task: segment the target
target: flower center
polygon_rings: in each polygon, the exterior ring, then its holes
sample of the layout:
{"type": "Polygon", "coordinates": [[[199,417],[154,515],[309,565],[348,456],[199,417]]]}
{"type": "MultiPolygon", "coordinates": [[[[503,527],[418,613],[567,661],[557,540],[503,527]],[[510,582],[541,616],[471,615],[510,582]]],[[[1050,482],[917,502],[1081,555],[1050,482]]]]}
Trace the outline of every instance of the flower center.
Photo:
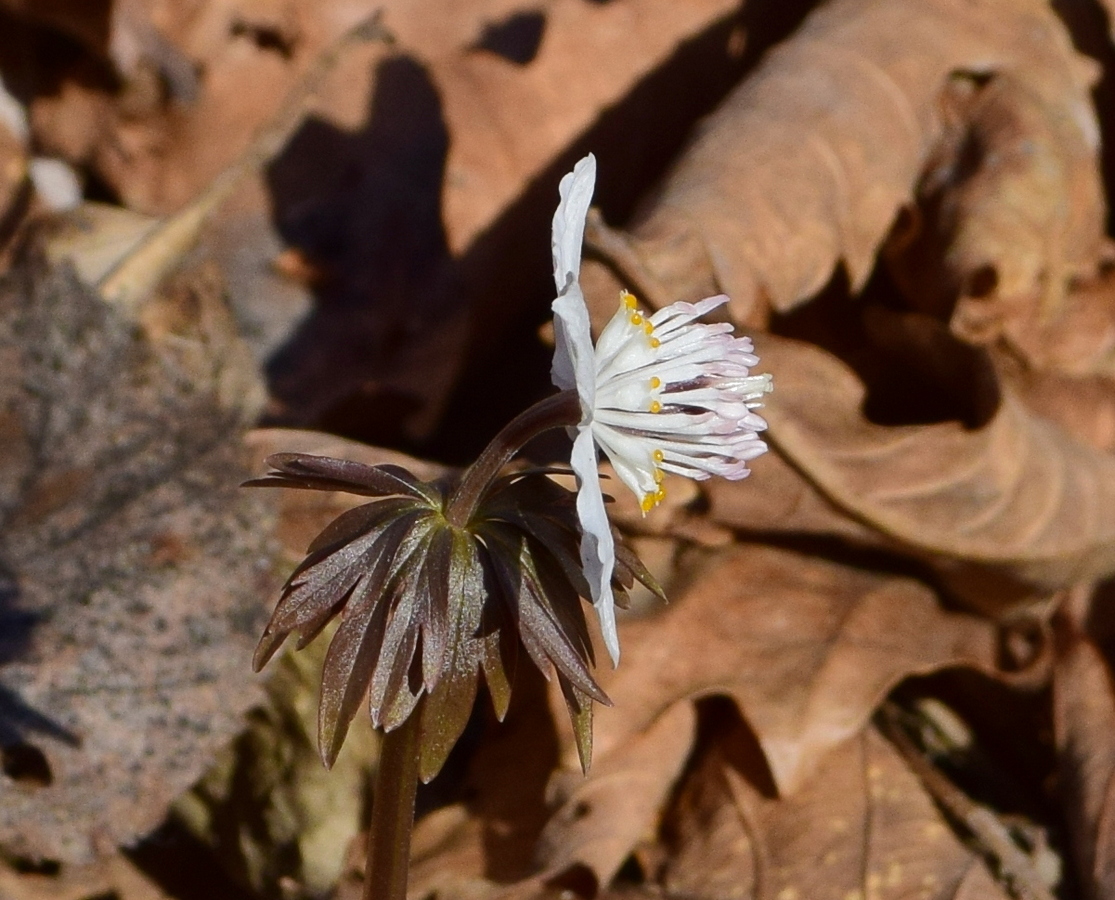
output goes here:
{"type": "MultiPolygon", "coordinates": [[[[654,334],[654,324],[638,308],[637,298],[631,293],[625,290],[621,292],[621,307],[628,311],[627,320],[630,325],[642,331],[647,338],[650,349],[658,349],[662,342],[654,334]]],[[[640,505],[644,515],[665,500],[666,492],[662,484],[665,474],[659,466],[665,459],[665,453],[660,449],[655,449],[652,454],[653,465],[653,479],[658,488],[644,493],[640,505]]],[[[652,414],[660,413],[663,408],[662,403],[652,394],[647,409],[652,414]]],[[[651,376],[648,381],[649,391],[657,391],[662,388],[663,382],[658,376],[651,376]]]]}

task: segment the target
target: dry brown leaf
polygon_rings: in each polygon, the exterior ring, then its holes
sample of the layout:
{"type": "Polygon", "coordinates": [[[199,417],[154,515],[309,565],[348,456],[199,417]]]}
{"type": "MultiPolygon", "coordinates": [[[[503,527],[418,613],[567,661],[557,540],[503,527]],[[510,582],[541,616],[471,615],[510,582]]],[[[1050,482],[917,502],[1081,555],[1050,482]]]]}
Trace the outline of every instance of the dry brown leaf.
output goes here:
{"type": "Polygon", "coordinates": [[[880,534],[834,505],[778,453],[769,453],[752,464],[753,476],[741,483],[716,479],[702,485],[702,492],[709,502],[708,517],[715,521],[744,533],[814,534],[840,538],[860,545],[873,546],[887,543],[880,534]]]}
{"type": "Polygon", "coordinates": [[[665,890],[673,895],[764,900],[846,900],[850,898],[923,898],[927,900],[1006,900],[1010,895],[994,881],[983,862],[959,840],[895,750],[873,729],[867,730],[827,758],[818,772],[791,798],[774,799],[764,794],[761,775],[747,751],[746,736],[737,731],[710,748],[688,779],[666,831],[673,834],[672,853],[663,876],[665,890]]]}
{"type": "Polygon", "coordinates": [[[972,616],[944,611],[932,589],[910,578],[873,572],[792,552],[754,545],[731,550],[659,616],[632,622],[622,631],[623,662],[605,687],[618,705],[596,715],[596,747],[603,756],[633,731],[640,731],[677,701],[717,694],[732,696],[758,736],[779,789],[791,793],[808,777],[828,751],[860,731],[886,693],[906,676],[952,666],[994,667],[996,638],[993,626],[972,616]]]}
{"type": "Polygon", "coordinates": [[[864,389],[852,372],[834,358],[813,346],[767,337],[759,348],[765,364],[777,376],[778,388],[767,400],[765,411],[773,443],[795,468],[803,472],[835,506],[932,560],[969,602],[1004,606],[1036,593],[1046,593],[1080,580],[1101,577],[1115,570],[1115,460],[1078,442],[1055,425],[1032,414],[1016,399],[1007,393],[996,416],[980,429],[967,429],[955,422],[916,426],[885,427],[871,424],[862,415],[864,389]],[[998,592],[988,592],[992,575],[1001,577],[998,592]],[[1018,584],[1014,591],[1003,588],[1002,575],[1018,584]]]}
{"type": "Polygon", "coordinates": [[[1066,311],[1066,294],[1071,283],[1094,276],[1104,253],[1105,204],[1098,160],[1099,134],[1086,84],[1064,66],[1024,78],[1014,74],[956,73],[951,80],[944,105],[951,110],[945,136],[923,178],[917,209],[891,239],[890,269],[912,308],[949,320],[954,334],[976,344],[990,344],[1001,338],[1035,366],[1047,367],[1049,357],[1070,355],[1050,341],[1066,311]]]}
{"type": "MultiPolygon", "coordinates": [[[[1104,267],[1098,277],[1074,283],[1053,316],[1039,303],[1026,304],[1004,320],[1001,345],[995,348],[1000,356],[1010,358],[1036,372],[1072,377],[1101,376],[1110,378],[1115,372],[1115,267],[1104,267]]],[[[999,371],[1009,371],[1006,363],[1000,363],[999,371]]]]}
{"type": "Polygon", "coordinates": [[[241,714],[261,696],[249,673],[252,648],[266,618],[265,599],[275,587],[267,500],[236,490],[247,471],[239,441],[244,419],[255,414],[248,390],[221,399],[217,390],[235,338],[219,336],[222,318],[189,318],[207,308],[202,296],[168,298],[151,309],[187,317],[155,318],[165,342],[145,336],[67,273],[34,266],[9,275],[0,289],[0,360],[3,366],[2,547],[5,586],[0,596],[4,624],[0,668],[0,743],[4,748],[4,773],[0,780],[0,846],[6,856],[80,863],[144,834],[162,819],[171,800],[202,773],[214,754],[241,726],[241,714]]]}
{"type": "Polygon", "coordinates": [[[778,788],[789,793],[801,788],[835,748],[862,730],[878,702],[903,677],[952,665],[992,667],[995,654],[994,628],[972,617],[943,611],[931,590],[910,579],[873,573],[780,550],[753,546],[734,549],[659,616],[632,622],[622,629],[623,662],[606,685],[617,706],[596,714],[596,765],[585,781],[569,778],[567,798],[546,828],[545,879],[566,874],[576,863],[588,869],[599,886],[605,886],[641,838],[654,829],[660,804],[683,767],[691,733],[691,699],[713,694],[732,697],[755,731],[778,788]]]}
{"type": "Polygon", "coordinates": [[[1074,860],[1087,896],[1100,900],[1115,891],[1115,690],[1113,684],[1112,652],[1115,647],[1115,624],[1112,620],[1111,588],[1108,584],[1093,597],[1087,588],[1076,589],[1059,616],[1053,694],[1054,726],[1059,755],[1061,793],[1072,841],[1074,860]]]}
{"type": "Polygon", "coordinates": [[[1057,424],[1079,441],[1097,450],[1109,453],[1115,450],[1115,378],[1098,375],[1073,377],[1050,372],[1041,372],[1005,364],[1004,380],[1026,405],[1039,415],[1057,424]]]}
{"type": "Polygon", "coordinates": [[[569,777],[565,783],[566,797],[539,837],[538,858],[544,869],[540,880],[560,879],[579,865],[592,872],[598,889],[609,884],[638,841],[649,836],[678,774],[687,760],[694,741],[695,712],[691,704],[674,704],[639,734],[612,749],[610,754],[597,754],[589,778],[569,777]]]}
{"type": "Polygon", "coordinates": [[[911,197],[929,153],[943,136],[939,98],[952,72],[1011,73],[1031,86],[1046,80],[1067,88],[1065,113],[1095,132],[1094,115],[1086,105],[1091,69],[1076,55],[1061,23],[1042,0],[985,0],[975,3],[952,0],[834,0],[814,12],[791,38],[780,44],[705,123],[696,142],[683,157],[633,231],[642,260],[670,296],[691,299],[715,286],[732,296],[731,313],[737,321],[760,323],[765,305],[784,312],[819,291],[842,263],[855,290],[863,285],[874,266],[876,253],[902,204],[911,197]]]}

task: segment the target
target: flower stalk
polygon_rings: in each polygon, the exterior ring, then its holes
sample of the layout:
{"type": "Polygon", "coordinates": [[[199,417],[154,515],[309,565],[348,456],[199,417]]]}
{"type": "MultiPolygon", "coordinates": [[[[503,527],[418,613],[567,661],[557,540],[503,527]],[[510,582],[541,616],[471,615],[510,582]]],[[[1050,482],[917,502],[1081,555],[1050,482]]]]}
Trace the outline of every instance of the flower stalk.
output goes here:
{"type": "Polygon", "coordinates": [[[456,527],[464,527],[475,513],[479,500],[504,467],[531,439],[553,428],[576,426],[580,420],[582,413],[577,391],[566,390],[538,402],[517,416],[497,434],[467,471],[446,505],[445,514],[447,521],[456,527]]]}
{"type": "Polygon", "coordinates": [[[422,717],[418,709],[399,728],[384,735],[374,789],[363,895],[364,900],[406,900],[410,850],[418,776],[422,717]]]}

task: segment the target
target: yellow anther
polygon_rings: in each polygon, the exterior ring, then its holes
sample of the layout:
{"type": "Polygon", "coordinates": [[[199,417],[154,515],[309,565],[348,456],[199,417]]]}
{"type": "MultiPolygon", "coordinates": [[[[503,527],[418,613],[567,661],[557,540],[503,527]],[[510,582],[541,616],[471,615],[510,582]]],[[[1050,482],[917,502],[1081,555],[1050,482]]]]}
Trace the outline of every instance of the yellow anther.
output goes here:
{"type": "Polygon", "coordinates": [[[652,348],[659,348],[661,341],[657,338],[651,337],[650,344],[652,348]]]}
{"type": "Polygon", "coordinates": [[[664,480],[665,476],[661,469],[655,469],[653,477],[656,483],[657,484],[661,485],[664,480]]]}
{"type": "Polygon", "coordinates": [[[660,388],[662,383],[660,378],[656,376],[652,376],[650,379],[650,386],[651,390],[660,388]]]}
{"type": "Polygon", "coordinates": [[[661,411],[662,407],[661,403],[656,400],[651,402],[649,409],[651,413],[657,413],[661,411]]]}
{"type": "Polygon", "coordinates": [[[660,485],[655,495],[655,500],[656,504],[661,502],[665,499],[666,491],[664,487],[660,485]]]}
{"type": "Polygon", "coordinates": [[[643,318],[641,314],[637,311],[630,314],[630,321],[632,325],[639,325],[643,323],[643,318]]]}
{"type": "Polygon", "coordinates": [[[643,325],[644,331],[648,336],[652,334],[654,329],[654,325],[648,320],[643,325]]]}
{"type": "Polygon", "coordinates": [[[637,305],[637,301],[634,295],[626,291],[621,291],[621,302],[629,309],[634,310],[637,305]]]}
{"type": "Polygon", "coordinates": [[[656,493],[646,493],[643,498],[640,505],[643,513],[647,513],[657,505],[658,501],[656,493]]]}
{"type": "Polygon", "coordinates": [[[664,452],[660,449],[654,450],[652,455],[655,462],[660,463],[664,461],[665,457],[664,452]]]}

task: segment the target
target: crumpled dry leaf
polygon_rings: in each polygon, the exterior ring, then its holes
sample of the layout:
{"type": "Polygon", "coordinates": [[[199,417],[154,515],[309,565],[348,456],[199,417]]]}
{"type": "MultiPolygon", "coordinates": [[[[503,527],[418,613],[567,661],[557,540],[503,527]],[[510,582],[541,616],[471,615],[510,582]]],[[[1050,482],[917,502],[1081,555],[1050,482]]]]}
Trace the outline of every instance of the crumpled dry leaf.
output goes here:
{"type": "Polygon", "coordinates": [[[1041,416],[1057,424],[1079,441],[1097,450],[1109,453],[1115,450],[1115,379],[1100,375],[1074,377],[1011,366],[1007,380],[1011,388],[1028,407],[1041,416]]]}
{"type": "Polygon", "coordinates": [[[701,697],[725,695],[733,699],[755,733],[773,779],[771,788],[790,795],[804,787],[829,757],[864,728],[879,701],[904,677],[957,665],[994,669],[997,639],[993,625],[972,616],[944,611],[932,590],[910,578],[877,573],[756,544],[727,551],[660,615],[625,624],[622,635],[623,663],[606,683],[609,694],[623,700],[596,716],[596,765],[583,782],[570,779],[566,797],[544,833],[550,852],[542,858],[546,878],[579,865],[591,872],[600,886],[606,885],[639,840],[654,825],[660,808],[653,802],[666,795],[685,763],[692,719],[676,710],[701,697]]]}
{"type": "Polygon", "coordinates": [[[239,436],[257,409],[235,360],[237,343],[201,288],[160,298],[144,311],[146,328],[124,320],[67,272],[33,265],[9,275],[0,290],[0,359],[3,365],[2,555],[5,586],[0,601],[4,621],[0,671],[0,739],[6,759],[0,785],[0,844],[5,854],[36,860],[86,861],[146,832],[162,819],[171,800],[200,775],[214,754],[242,725],[241,714],[260,697],[248,673],[252,648],[266,617],[265,600],[275,587],[267,500],[238,493],[237,484],[247,472],[239,436]]]}
{"type": "Polygon", "coordinates": [[[1001,339],[1033,366],[1047,367],[1049,357],[1066,354],[1048,340],[1066,313],[1068,286],[1094,276],[1105,253],[1104,232],[1105,204],[1098,160],[1099,134],[1085,80],[1077,78],[1074,85],[1068,66],[1043,69],[1039,78],[1015,74],[955,73],[945,94],[946,133],[923,177],[916,208],[892,236],[887,255],[891,271],[911,307],[949,321],[953,333],[975,344],[989,344],[1001,339]]]}
{"type": "Polygon", "coordinates": [[[1093,595],[1087,587],[1075,589],[1057,620],[1057,656],[1054,666],[1053,694],[1054,728],[1059,755],[1061,792],[1072,843],[1074,860],[1087,896],[1099,900],[1115,892],[1115,690],[1113,686],[1112,652],[1115,648],[1115,623],[1112,619],[1111,586],[1110,582],[1093,595]]]}
{"type": "Polygon", "coordinates": [[[629,734],[642,730],[675,702],[722,693],[733,698],[759,738],[779,790],[792,794],[828,751],[861,730],[885,694],[906,676],[954,666],[972,666],[992,672],[996,664],[996,634],[993,625],[968,614],[945,611],[932,590],[913,578],[877,572],[760,545],[742,545],[726,552],[660,615],[628,623],[623,634],[624,662],[607,682],[609,692],[625,698],[623,704],[598,714],[596,746],[602,757],[629,734]]]}
{"type": "Polygon", "coordinates": [[[841,263],[857,291],[874,268],[876,253],[902,204],[912,196],[927,157],[944,135],[939,98],[953,72],[1010,73],[1037,91],[1043,78],[1062,91],[1056,95],[1065,118],[1095,144],[1096,125],[1087,98],[1093,68],[1074,52],[1066,30],[1041,0],[983,0],[973,3],[950,0],[836,0],[821,6],[748,77],[710,118],[632,230],[639,259],[671,298],[693,299],[721,290],[732,297],[730,312],[737,321],[761,325],[767,305],[784,312],[821,290],[841,263]],[[909,38],[896,45],[896,33],[909,38]]]}
{"type": "Polygon", "coordinates": [[[641,732],[605,756],[597,757],[589,779],[569,778],[564,788],[568,794],[541,834],[536,855],[544,870],[536,877],[540,882],[566,877],[579,866],[591,871],[598,889],[609,884],[635,845],[644,838],[657,819],[677,776],[693,748],[696,715],[692,705],[681,703],[671,707],[641,732]]]}
{"type": "Polygon", "coordinates": [[[832,356],[809,345],[767,337],[759,351],[779,380],[779,389],[768,397],[764,411],[773,445],[836,506],[908,548],[931,559],[954,588],[975,605],[989,601],[1001,611],[1035,595],[1043,595],[1083,579],[1102,577],[1115,570],[1115,460],[1078,442],[1056,426],[1032,414],[1008,393],[994,418],[980,429],[967,429],[957,422],[888,427],[871,424],[862,416],[863,387],[850,370],[832,356]],[[1001,590],[989,592],[986,588],[997,576],[1001,590]]]}
{"type": "MultiPolygon", "coordinates": [[[[383,23],[394,37],[394,54],[402,53],[428,64],[453,141],[447,165],[456,175],[446,183],[445,216],[451,251],[462,252],[598,115],[673,53],[679,43],[731,18],[738,5],[734,0],[699,0],[681,5],[663,0],[645,0],[613,6],[569,0],[544,0],[533,7],[537,37],[507,27],[521,7],[511,0],[497,0],[448,6],[439,0],[408,3],[383,2],[383,23]],[[593,64],[593,79],[573,78],[588,60],[593,64]]],[[[129,0],[205,73],[197,101],[174,117],[152,109],[146,121],[114,121],[110,132],[100,137],[106,155],[101,173],[139,210],[167,212],[183,204],[237,156],[317,52],[369,11],[368,3],[341,0],[308,4],[285,0],[214,0],[203,5],[151,0],[129,0]],[[110,155],[113,142],[127,146],[132,153],[110,155]]],[[[381,45],[347,59],[322,93],[328,119],[354,130],[365,124],[377,64],[386,54],[381,45]]],[[[717,66],[732,68],[741,54],[738,39],[733,48],[717,66]]]]}
{"type": "Polygon", "coordinates": [[[954,834],[944,818],[895,750],[871,727],[828,757],[818,772],[791,798],[774,799],[765,792],[763,776],[741,725],[711,747],[687,779],[667,827],[672,851],[662,878],[668,894],[697,897],[778,898],[782,900],[921,897],[938,900],[1005,900],[1010,896],[992,877],[983,861],[954,834]]]}

